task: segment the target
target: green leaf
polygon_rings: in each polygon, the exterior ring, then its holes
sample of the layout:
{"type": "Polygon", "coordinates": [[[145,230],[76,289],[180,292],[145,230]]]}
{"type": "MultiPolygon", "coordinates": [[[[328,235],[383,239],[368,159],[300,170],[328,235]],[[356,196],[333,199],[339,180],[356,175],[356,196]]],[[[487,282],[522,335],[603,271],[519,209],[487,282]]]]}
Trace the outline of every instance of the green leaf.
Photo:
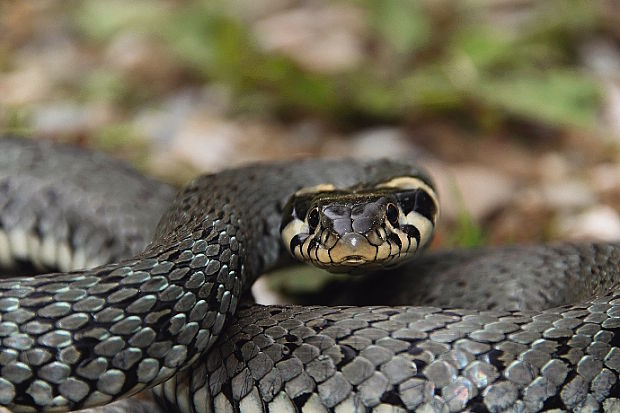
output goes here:
{"type": "Polygon", "coordinates": [[[439,109],[441,110],[458,106],[462,104],[462,98],[461,93],[450,80],[443,68],[433,64],[429,64],[413,72],[402,80],[398,89],[398,94],[402,103],[402,107],[409,108],[413,107],[421,109],[439,109]]]}
{"type": "Polygon", "coordinates": [[[510,46],[511,39],[505,34],[486,26],[476,26],[466,28],[457,32],[453,39],[452,55],[457,55],[462,54],[467,56],[475,67],[479,69],[483,69],[498,63],[509,62],[513,62],[517,57],[509,46],[510,46]]]}
{"type": "Polygon", "coordinates": [[[113,102],[120,102],[129,95],[129,84],[122,77],[120,73],[103,69],[99,69],[91,72],[82,80],[80,90],[80,98],[87,101],[91,100],[95,100],[113,102]]]}
{"type": "Polygon", "coordinates": [[[104,1],[90,0],[82,2],[76,11],[75,18],[77,24],[88,36],[102,40],[107,39],[117,34],[120,30],[127,29],[134,30],[147,27],[153,27],[157,25],[157,22],[166,17],[167,11],[165,4],[159,1],[145,0],[135,0],[130,2],[119,0],[108,0],[104,1]]]}
{"type": "Polygon", "coordinates": [[[459,212],[456,225],[448,241],[448,245],[450,246],[462,248],[474,248],[483,246],[487,244],[486,236],[482,228],[478,225],[467,211],[463,208],[459,212]]]}
{"type": "Polygon", "coordinates": [[[208,78],[214,78],[226,81],[236,85],[241,80],[243,69],[251,63],[245,61],[252,57],[253,51],[248,39],[245,30],[240,23],[221,11],[214,10],[210,12],[199,4],[180,11],[171,16],[168,23],[161,28],[161,32],[175,54],[184,62],[190,66],[195,68],[208,78]]]}
{"type": "Polygon", "coordinates": [[[570,126],[588,129],[595,128],[600,103],[599,98],[599,91],[593,79],[574,71],[556,69],[540,73],[512,73],[505,76],[487,79],[470,90],[471,93],[490,105],[506,111],[514,115],[548,123],[557,126],[570,126]]]}
{"type": "Polygon", "coordinates": [[[23,105],[14,106],[6,105],[0,113],[0,135],[9,134],[24,135],[28,135],[32,133],[32,129],[30,119],[31,115],[29,107],[21,106],[23,105]]]}
{"type": "Polygon", "coordinates": [[[597,25],[597,7],[593,5],[596,3],[589,0],[549,0],[531,3],[535,12],[534,26],[540,31],[549,33],[555,31],[565,33],[571,31],[577,33],[583,36],[586,31],[594,29],[597,25]]]}
{"type": "Polygon", "coordinates": [[[399,111],[398,103],[398,96],[393,89],[380,82],[370,76],[351,76],[352,82],[349,87],[354,99],[353,105],[358,108],[362,113],[369,113],[378,116],[389,116],[399,111]]]}
{"type": "Polygon", "coordinates": [[[372,14],[372,18],[376,28],[380,34],[397,53],[402,54],[407,54],[418,49],[427,44],[431,36],[431,26],[429,20],[428,15],[423,12],[417,2],[408,0],[398,0],[382,1],[371,0],[365,3],[372,14]]]}

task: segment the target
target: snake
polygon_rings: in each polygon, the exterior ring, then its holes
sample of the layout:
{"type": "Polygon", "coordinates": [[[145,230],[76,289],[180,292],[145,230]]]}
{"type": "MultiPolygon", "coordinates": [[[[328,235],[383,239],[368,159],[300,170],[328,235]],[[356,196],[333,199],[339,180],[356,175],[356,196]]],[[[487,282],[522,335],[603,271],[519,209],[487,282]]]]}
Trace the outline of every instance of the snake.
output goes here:
{"type": "Polygon", "coordinates": [[[620,412],[620,243],[608,242],[565,243],[438,251],[418,254],[431,239],[438,211],[437,195],[428,176],[417,164],[400,160],[309,159],[247,165],[197,177],[179,192],[107,156],[73,147],[12,137],[0,138],[0,266],[7,277],[0,280],[0,405],[16,412],[65,411],[104,405],[151,389],[163,411],[196,412],[577,412],[620,412]],[[262,274],[285,263],[289,254],[333,271],[356,272],[368,264],[372,273],[352,276],[350,284],[336,286],[340,301],[301,305],[254,305],[249,287],[262,274]]]}

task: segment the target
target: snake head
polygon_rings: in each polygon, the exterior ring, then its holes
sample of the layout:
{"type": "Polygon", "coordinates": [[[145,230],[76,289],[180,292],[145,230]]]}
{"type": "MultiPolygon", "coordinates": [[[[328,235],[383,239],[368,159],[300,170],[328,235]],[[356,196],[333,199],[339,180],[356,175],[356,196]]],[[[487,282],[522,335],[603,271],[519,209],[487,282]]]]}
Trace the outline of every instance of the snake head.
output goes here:
{"type": "Polygon", "coordinates": [[[438,215],[437,197],[431,185],[416,176],[394,177],[380,183],[343,188],[338,188],[332,184],[324,184],[303,188],[290,197],[283,211],[281,229],[282,240],[289,251],[295,258],[332,272],[356,272],[372,269],[398,266],[411,258],[431,240],[438,215]]]}

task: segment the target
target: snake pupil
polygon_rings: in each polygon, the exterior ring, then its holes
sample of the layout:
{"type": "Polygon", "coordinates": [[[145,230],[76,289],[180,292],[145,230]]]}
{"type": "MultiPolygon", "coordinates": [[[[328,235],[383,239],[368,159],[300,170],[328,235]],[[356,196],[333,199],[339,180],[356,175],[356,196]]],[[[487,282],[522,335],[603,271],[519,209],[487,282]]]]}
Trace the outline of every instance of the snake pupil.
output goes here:
{"type": "Polygon", "coordinates": [[[393,204],[391,203],[387,205],[386,216],[388,220],[393,227],[398,227],[399,222],[398,217],[399,219],[399,213],[398,208],[393,204]]]}
{"type": "Polygon", "coordinates": [[[315,231],[313,230],[318,226],[319,222],[319,212],[318,208],[313,208],[310,212],[308,216],[308,224],[309,226],[311,231],[315,231]]]}

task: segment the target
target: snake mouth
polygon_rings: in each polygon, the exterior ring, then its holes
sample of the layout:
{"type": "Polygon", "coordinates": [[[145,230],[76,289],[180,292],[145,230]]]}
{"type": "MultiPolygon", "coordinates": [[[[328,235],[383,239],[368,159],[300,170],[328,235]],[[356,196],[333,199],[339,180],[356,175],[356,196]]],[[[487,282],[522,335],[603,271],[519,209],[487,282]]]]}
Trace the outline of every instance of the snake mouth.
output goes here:
{"type": "Polygon", "coordinates": [[[363,256],[357,255],[351,255],[353,256],[348,256],[343,258],[339,261],[336,263],[340,265],[345,265],[354,266],[363,265],[368,262],[368,259],[364,258],[363,256]]]}
{"type": "Polygon", "coordinates": [[[329,261],[331,261],[330,265],[357,266],[363,265],[375,260],[376,256],[376,247],[371,244],[365,236],[351,232],[337,239],[336,243],[330,248],[323,246],[328,252],[329,261]]]}

